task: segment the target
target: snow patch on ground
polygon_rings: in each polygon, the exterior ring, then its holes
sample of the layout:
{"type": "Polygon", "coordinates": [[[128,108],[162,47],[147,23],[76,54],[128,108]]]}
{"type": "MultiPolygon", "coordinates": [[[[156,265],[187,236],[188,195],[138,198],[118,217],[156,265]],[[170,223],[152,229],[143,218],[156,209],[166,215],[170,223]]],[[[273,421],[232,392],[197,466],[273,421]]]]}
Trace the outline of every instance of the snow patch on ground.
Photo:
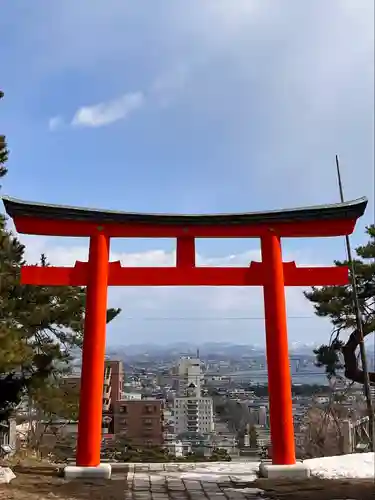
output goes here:
{"type": "Polygon", "coordinates": [[[260,462],[244,462],[238,463],[234,462],[196,463],[175,463],[174,462],[161,464],[152,463],[146,464],[129,464],[131,470],[130,475],[141,480],[149,478],[153,481],[164,481],[170,479],[182,479],[187,480],[220,483],[232,481],[249,482],[256,481],[260,462]]]}
{"type": "MultiPolygon", "coordinates": [[[[374,478],[375,472],[374,453],[360,453],[354,454],[305,460],[304,463],[310,468],[312,476],[328,479],[355,478],[374,478]]],[[[181,478],[211,481],[218,481],[225,476],[229,476],[237,481],[255,481],[258,476],[260,462],[246,462],[236,463],[235,461],[227,463],[196,464],[194,470],[187,470],[179,473],[181,478]]]]}
{"type": "Polygon", "coordinates": [[[16,476],[10,468],[6,467],[0,467],[0,484],[6,484],[8,483],[16,477],[16,476]]]}
{"type": "Polygon", "coordinates": [[[251,482],[257,480],[260,462],[245,462],[241,463],[231,462],[223,464],[219,463],[215,464],[214,463],[207,465],[196,464],[194,470],[180,473],[180,477],[183,479],[206,481],[214,481],[218,482],[227,480],[229,475],[235,481],[251,482]]]}
{"type": "MultiPolygon", "coordinates": [[[[234,462],[199,463],[129,464],[133,469],[131,475],[141,480],[164,481],[170,479],[181,479],[208,482],[224,483],[229,481],[242,483],[246,482],[250,483],[256,480],[258,476],[260,462],[234,462]]],[[[327,479],[338,479],[349,478],[368,479],[374,478],[375,472],[374,453],[361,453],[354,454],[305,460],[304,463],[310,468],[312,476],[327,479]]]]}
{"type": "Polygon", "coordinates": [[[303,461],[310,469],[313,476],[326,479],[357,478],[374,478],[375,472],[374,453],[360,453],[354,454],[330,457],[316,458],[303,461]]]}
{"type": "MultiPolygon", "coordinates": [[[[226,488],[225,491],[228,492],[233,492],[235,493],[240,492],[248,495],[252,495],[252,499],[254,496],[259,497],[263,497],[265,491],[261,489],[257,488],[252,488],[248,487],[246,488],[226,488]]],[[[248,498],[250,497],[245,497],[248,498]]]]}

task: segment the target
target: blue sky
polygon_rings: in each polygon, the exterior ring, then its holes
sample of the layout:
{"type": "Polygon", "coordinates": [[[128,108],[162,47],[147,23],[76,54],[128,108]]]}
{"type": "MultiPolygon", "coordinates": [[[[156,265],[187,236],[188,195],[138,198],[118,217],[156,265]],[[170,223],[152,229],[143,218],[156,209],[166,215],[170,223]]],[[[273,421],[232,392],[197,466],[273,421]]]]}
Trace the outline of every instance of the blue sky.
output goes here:
{"type": "MultiPolygon", "coordinates": [[[[157,1],[153,2],[66,0],[62,2],[12,0],[2,6],[1,33],[2,87],[6,95],[1,104],[1,130],[7,134],[10,149],[9,174],[3,185],[3,193],[29,200],[136,211],[167,212],[223,212],[250,211],[337,202],[338,197],[335,175],[334,155],[340,154],[346,198],[355,198],[365,195],[370,199],[369,209],[353,237],[354,244],[362,241],[364,225],[373,221],[374,203],[374,27],[373,0],[258,0],[157,1]]],[[[262,320],[223,321],[220,317],[263,316],[261,290],[183,290],[111,289],[109,302],[124,308],[123,316],[108,328],[109,343],[132,343],[136,341],[205,340],[233,340],[263,343],[264,331],[262,320]],[[216,317],[216,321],[152,321],[145,318],[154,317],[216,317]]],[[[112,244],[113,257],[129,263],[165,264],[171,256],[173,241],[117,241],[112,244]]],[[[26,237],[29,259],[34,261],[40,251],[46,251],[52,263],[70,264],[87,253],[87,241],[26,237]]],[[[260,246],[255,240],[200,241],[197,248],[203,260],[225,265],[232,254],[232,262],[247,263],[260,246]]],[[[292,241],[285,241],[285,255],[303,264],[326,263],[345,255],[343,241],[292,241]]],[[[290,320],[290,339],[323,341],[330,329],[321,319],[290,320]]],[[[288,290],[288,306],[293,316],[312,316],[311,308],[301,296],[301,290],[288,290]]]]}

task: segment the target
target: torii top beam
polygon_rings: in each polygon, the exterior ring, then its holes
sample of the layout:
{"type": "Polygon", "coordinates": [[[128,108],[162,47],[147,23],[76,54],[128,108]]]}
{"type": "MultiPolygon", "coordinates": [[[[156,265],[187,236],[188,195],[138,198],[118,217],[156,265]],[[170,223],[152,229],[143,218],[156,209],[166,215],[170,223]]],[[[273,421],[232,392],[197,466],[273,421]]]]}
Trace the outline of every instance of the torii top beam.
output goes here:
{"type": "Polygon", "coordinates": [[[151,214],[91,209],[23,201],[7,197],[2,197],[7,214],[14,220],[15,227],[19,233],[36,235],[78,237],[92,236],[101,231],[109,237],[178,238],[186,236],[194,238],[251,238],[260,237],[272,228],[281,237],[329,237],[347,235],[353,232],[357,219],[364,214],[368,202],[366,197],[343,203],[273,211],[227,214],[197,215],[151,214]]]}

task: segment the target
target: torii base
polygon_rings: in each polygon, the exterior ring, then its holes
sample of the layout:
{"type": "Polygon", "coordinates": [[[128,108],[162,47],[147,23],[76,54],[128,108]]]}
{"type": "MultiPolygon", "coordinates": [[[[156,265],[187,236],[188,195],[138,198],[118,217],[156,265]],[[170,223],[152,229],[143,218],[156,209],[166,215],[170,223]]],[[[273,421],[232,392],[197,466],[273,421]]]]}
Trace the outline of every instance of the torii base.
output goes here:
{"type": "Polygon", "coordinates": [[[103,463],[96,467],[92,467],[71,465],[66,466],[64,470],[64,475],[65,479],[111,479],[112,468],[110,464],[103,463]]]}
{"type": "Polygon", "coordinates": [[[290,479],[294,480],[301,479],[306,479],[310,477],[310,469],[307,465],[302,462],[297,463],[290,465],[276,465],[265,463],[261,463],[259,469],[259,474],[261,478],[276,479],[290,479]]]}

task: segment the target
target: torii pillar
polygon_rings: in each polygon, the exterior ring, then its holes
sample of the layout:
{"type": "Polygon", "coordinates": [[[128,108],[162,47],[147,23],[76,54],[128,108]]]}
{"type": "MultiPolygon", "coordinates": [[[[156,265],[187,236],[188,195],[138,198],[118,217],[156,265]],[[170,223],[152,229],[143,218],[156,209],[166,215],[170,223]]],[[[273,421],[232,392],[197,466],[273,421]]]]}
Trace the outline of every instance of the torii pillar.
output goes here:
{"type": "Polygon", "coordinates": [[[266,339],[266,348],[268,375],[268,384],[270,419],[272,447],[272,464],[295,465],[295,446],[291,386],[292,384],[289,362],[289,357],[286,310],[284,272],[280,239],[273,231],[269,231],[266,235],[261,238],[261,244],[262,262],[267,263],[265,267],[266,271],[265,282],[263,291],[264,299],[266,339]]]}
{"type": "Polygon", "coordinates": [[[77,465],[97,467],[100,463],[100,456],[102,433],[102,416],[104,367],[106,330],[107,293],[108,284],[109,238],[104,234],[100,232],[95,236],[90,237],[88,282],[87,287],[85,320],[82,356],[81,389],[77,449],[77,465]]]}

